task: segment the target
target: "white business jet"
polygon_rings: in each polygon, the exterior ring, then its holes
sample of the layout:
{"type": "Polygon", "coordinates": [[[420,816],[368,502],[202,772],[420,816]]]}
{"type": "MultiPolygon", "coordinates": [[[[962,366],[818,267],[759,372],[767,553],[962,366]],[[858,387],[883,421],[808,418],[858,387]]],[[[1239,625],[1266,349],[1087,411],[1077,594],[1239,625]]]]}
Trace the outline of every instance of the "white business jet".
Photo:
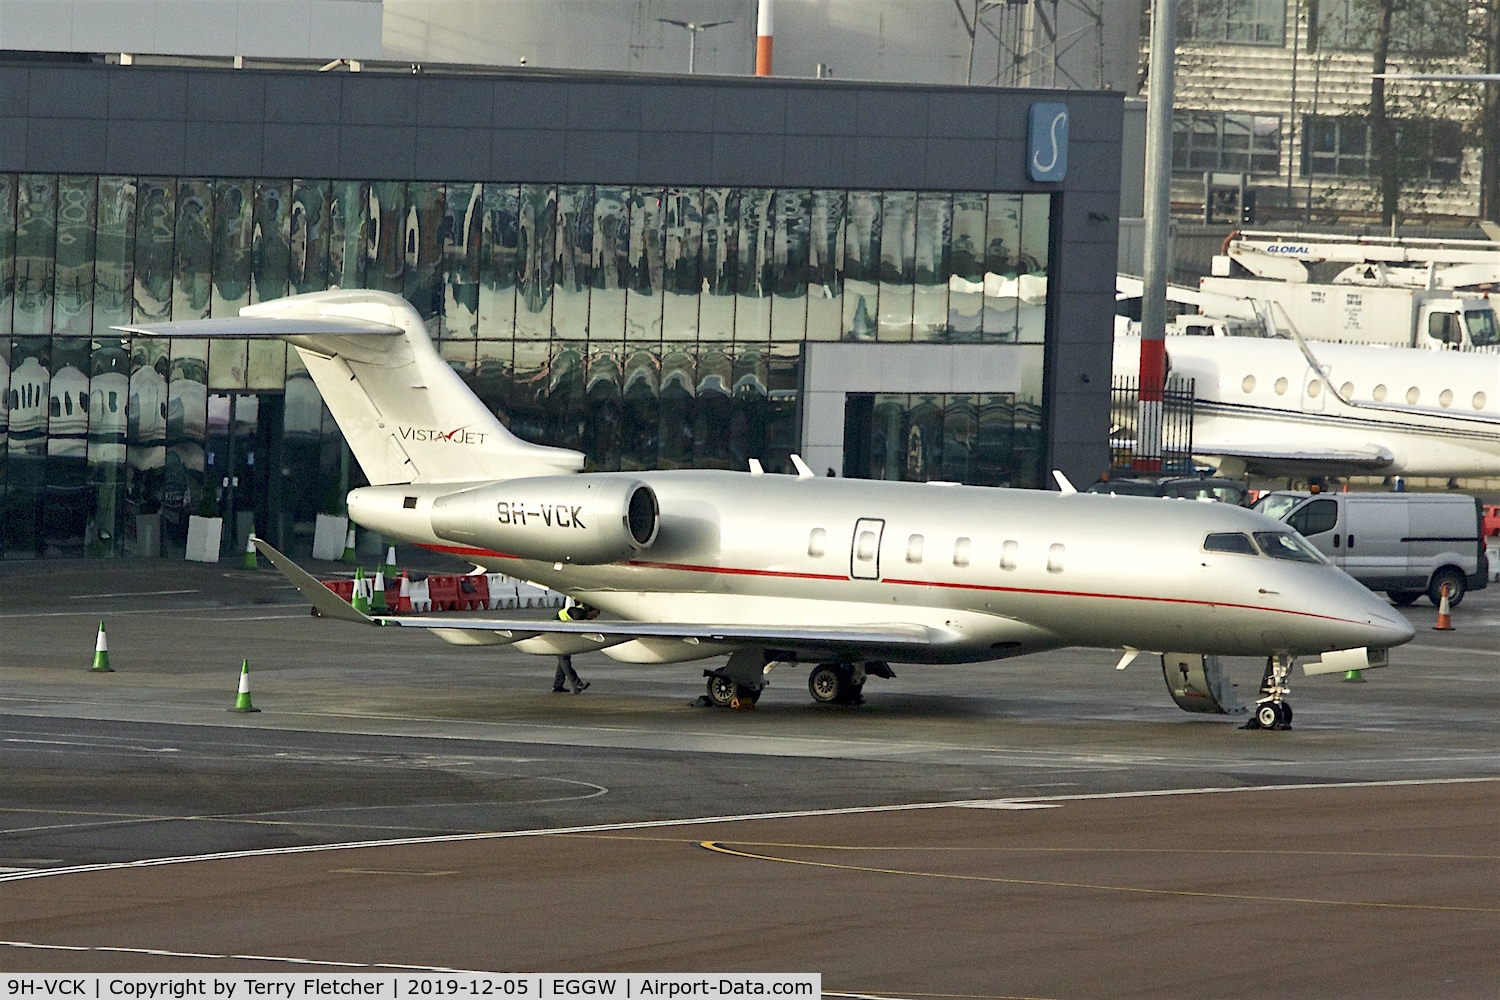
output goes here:
{"type": "Polygon", "coordinates": [[[523,442],[512,435],[435,352],[418,314],[400,296],[344,289],[250,305],[238,317],[120,328],[136,335],[283,339],[296,348],[372,484],[348,495],[350,516],[365,527],[554,588],[619,619],[581,622],[364,616],[262,541],[256,544],[327,617],[378,625],[426,628],[460,644],[508,644],[532,654],[596,651],[629,663],[676,663],[730,654],[727,664],[707,673],[714,703],[757,698],[773,665],[809,664],[809,690],[819,702],[856,702],[866,675],[890,676],[890,663],[972,663],[1072,645],[1121,648],[1172,652],[1181,704],[1217,712],[1226,707],[1211,667],[1216,654],[1266,656],[1269,664],[1254,719],[1271,728],[1290,723],[1285,680],[1295,657],[1319,654],[1367,662],[1414,636],[1410,624],[1278,521],[1229,505],[1077,493],[1059,474],[1060,492],[818,478],[798,458],[796,475],[694,470],[580,474],[582,454],[523,442]]]}

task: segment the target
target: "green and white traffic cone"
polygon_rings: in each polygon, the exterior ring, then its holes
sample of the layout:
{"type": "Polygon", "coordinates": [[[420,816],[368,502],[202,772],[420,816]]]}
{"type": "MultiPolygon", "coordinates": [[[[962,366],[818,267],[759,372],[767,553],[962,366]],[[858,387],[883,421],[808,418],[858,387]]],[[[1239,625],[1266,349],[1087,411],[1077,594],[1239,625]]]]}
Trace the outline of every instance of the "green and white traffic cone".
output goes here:
{"type": "Polygon", "coordinates": [[[113,672],[109,660],[104,622],[101,620],[97,636],[95,653],[91,670],[95,672],[113,672]]]}
{"type": "Polygon", "coordinates": [[[257,554],[255,546],[255,535],[252,531],[247,537],[247,546],[244,555],[243,564],[243,568],[247,570],[258,570],[258,565],[257,554]]]}
{"type": "Polygon", "coordinates": [[[352,565],[357,563],[357,555],[355,549],[355,530],[351,527],[348,531],[346,541],[346,545],[341,557],[342,562],[352,565]]]}
{"type": "Polygon", "coordinates": [[[354,609],[362,613],[367,613],[371,610],[369,596],[366,591],[366,580],[362,566],[355,570],[354,587],[351,602],[354,609]]]}
{"type": "Polygon", "coordinates": [[[385,562],[380,568],[386,577],[395,578],[398,573],[398,569],[396,565],[396,551],[394,546],[389,546],[385,562]]]}
{"type": "Polygon", "coordinates": [[[248,670],[248,658],[242,662],[242,667],[235,706],[232,711],[243,713],[252,713],[260,711],[252,706],[248,670]]]}
{"type": "Polygon", "coordinates": [[[385,581],[383,569],[377,568],[374,579],[370,603],[370,611],[377,613],[384,613],[388,611],[385,587],[385,581]]]}

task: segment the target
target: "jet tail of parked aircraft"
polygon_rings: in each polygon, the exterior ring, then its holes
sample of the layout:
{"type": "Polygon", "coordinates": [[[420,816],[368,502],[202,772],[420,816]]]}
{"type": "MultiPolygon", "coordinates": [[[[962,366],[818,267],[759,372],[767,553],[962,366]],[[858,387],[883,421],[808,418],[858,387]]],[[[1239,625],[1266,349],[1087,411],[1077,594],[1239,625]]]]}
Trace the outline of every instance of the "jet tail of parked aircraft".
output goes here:
{"type": "Polygon", "coordinates": [[[295,347],[372,485],[500,480],[574,472],[582,467],[585,456],[575,451],[529,444],[511,434],[435,351],[418,313],[400,296],[383,292],[351,289],[304,294],[247,306],[238,317],[116,327],[134,334],[215,339],[281,339],[295,347]]]}

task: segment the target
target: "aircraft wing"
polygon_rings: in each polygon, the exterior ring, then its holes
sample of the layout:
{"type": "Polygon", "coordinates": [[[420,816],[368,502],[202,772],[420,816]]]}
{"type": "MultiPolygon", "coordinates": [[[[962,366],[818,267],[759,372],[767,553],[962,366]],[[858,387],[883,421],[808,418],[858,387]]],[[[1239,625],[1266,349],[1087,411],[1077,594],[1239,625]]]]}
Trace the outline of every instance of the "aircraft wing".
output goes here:
{"type": "Polygon", "coordinates": [[[577,637],[580,652],[638,639],[679,639],[689,643],[782,645],[798,648],[922,648],[937,644],[939,638],[925,626],[901,623],[885,623],[827,626],[813,625],[779,626],[617,621],[583,621],[465,618],[428,618],[404,616],[370,616],[353,608],[285,555],[257,537],[253,545],[311,602],[316,613],[322,617],[368,625],[420,628],[434,631],[440,638],[458,645],[506,644],[542,636],[577,637]]]}
{"type": "Polygon", "coordinates": [[[1240,442],[1194,442],[1194,455],[1241,459],[1251,469],[1258,471],[1266,470],[1325,469],[1331,466],[1362,472],[1377,473],[1389,468],[1395,460],[1395,456],[1386,449],[1373,445],[1362,448],[1327,448],[1290,446],[1285,443],[1263,444],[1240,442]]]}

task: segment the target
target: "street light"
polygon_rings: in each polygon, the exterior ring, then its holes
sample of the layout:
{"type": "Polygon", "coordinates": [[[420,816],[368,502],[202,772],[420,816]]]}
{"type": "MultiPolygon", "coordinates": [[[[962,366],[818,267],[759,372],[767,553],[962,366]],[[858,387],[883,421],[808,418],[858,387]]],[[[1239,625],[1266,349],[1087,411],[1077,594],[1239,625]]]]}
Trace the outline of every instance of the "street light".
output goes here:
{"type": "Polygon", "coordinates": [[[733,20],[729,20],[700,24],[664,18],[658,18],[659,22],[680,27],[688,31],[690,40],[688,74],[694,73],[696,39],[698,34],[711,28],[734,23],[733,20]]]}

